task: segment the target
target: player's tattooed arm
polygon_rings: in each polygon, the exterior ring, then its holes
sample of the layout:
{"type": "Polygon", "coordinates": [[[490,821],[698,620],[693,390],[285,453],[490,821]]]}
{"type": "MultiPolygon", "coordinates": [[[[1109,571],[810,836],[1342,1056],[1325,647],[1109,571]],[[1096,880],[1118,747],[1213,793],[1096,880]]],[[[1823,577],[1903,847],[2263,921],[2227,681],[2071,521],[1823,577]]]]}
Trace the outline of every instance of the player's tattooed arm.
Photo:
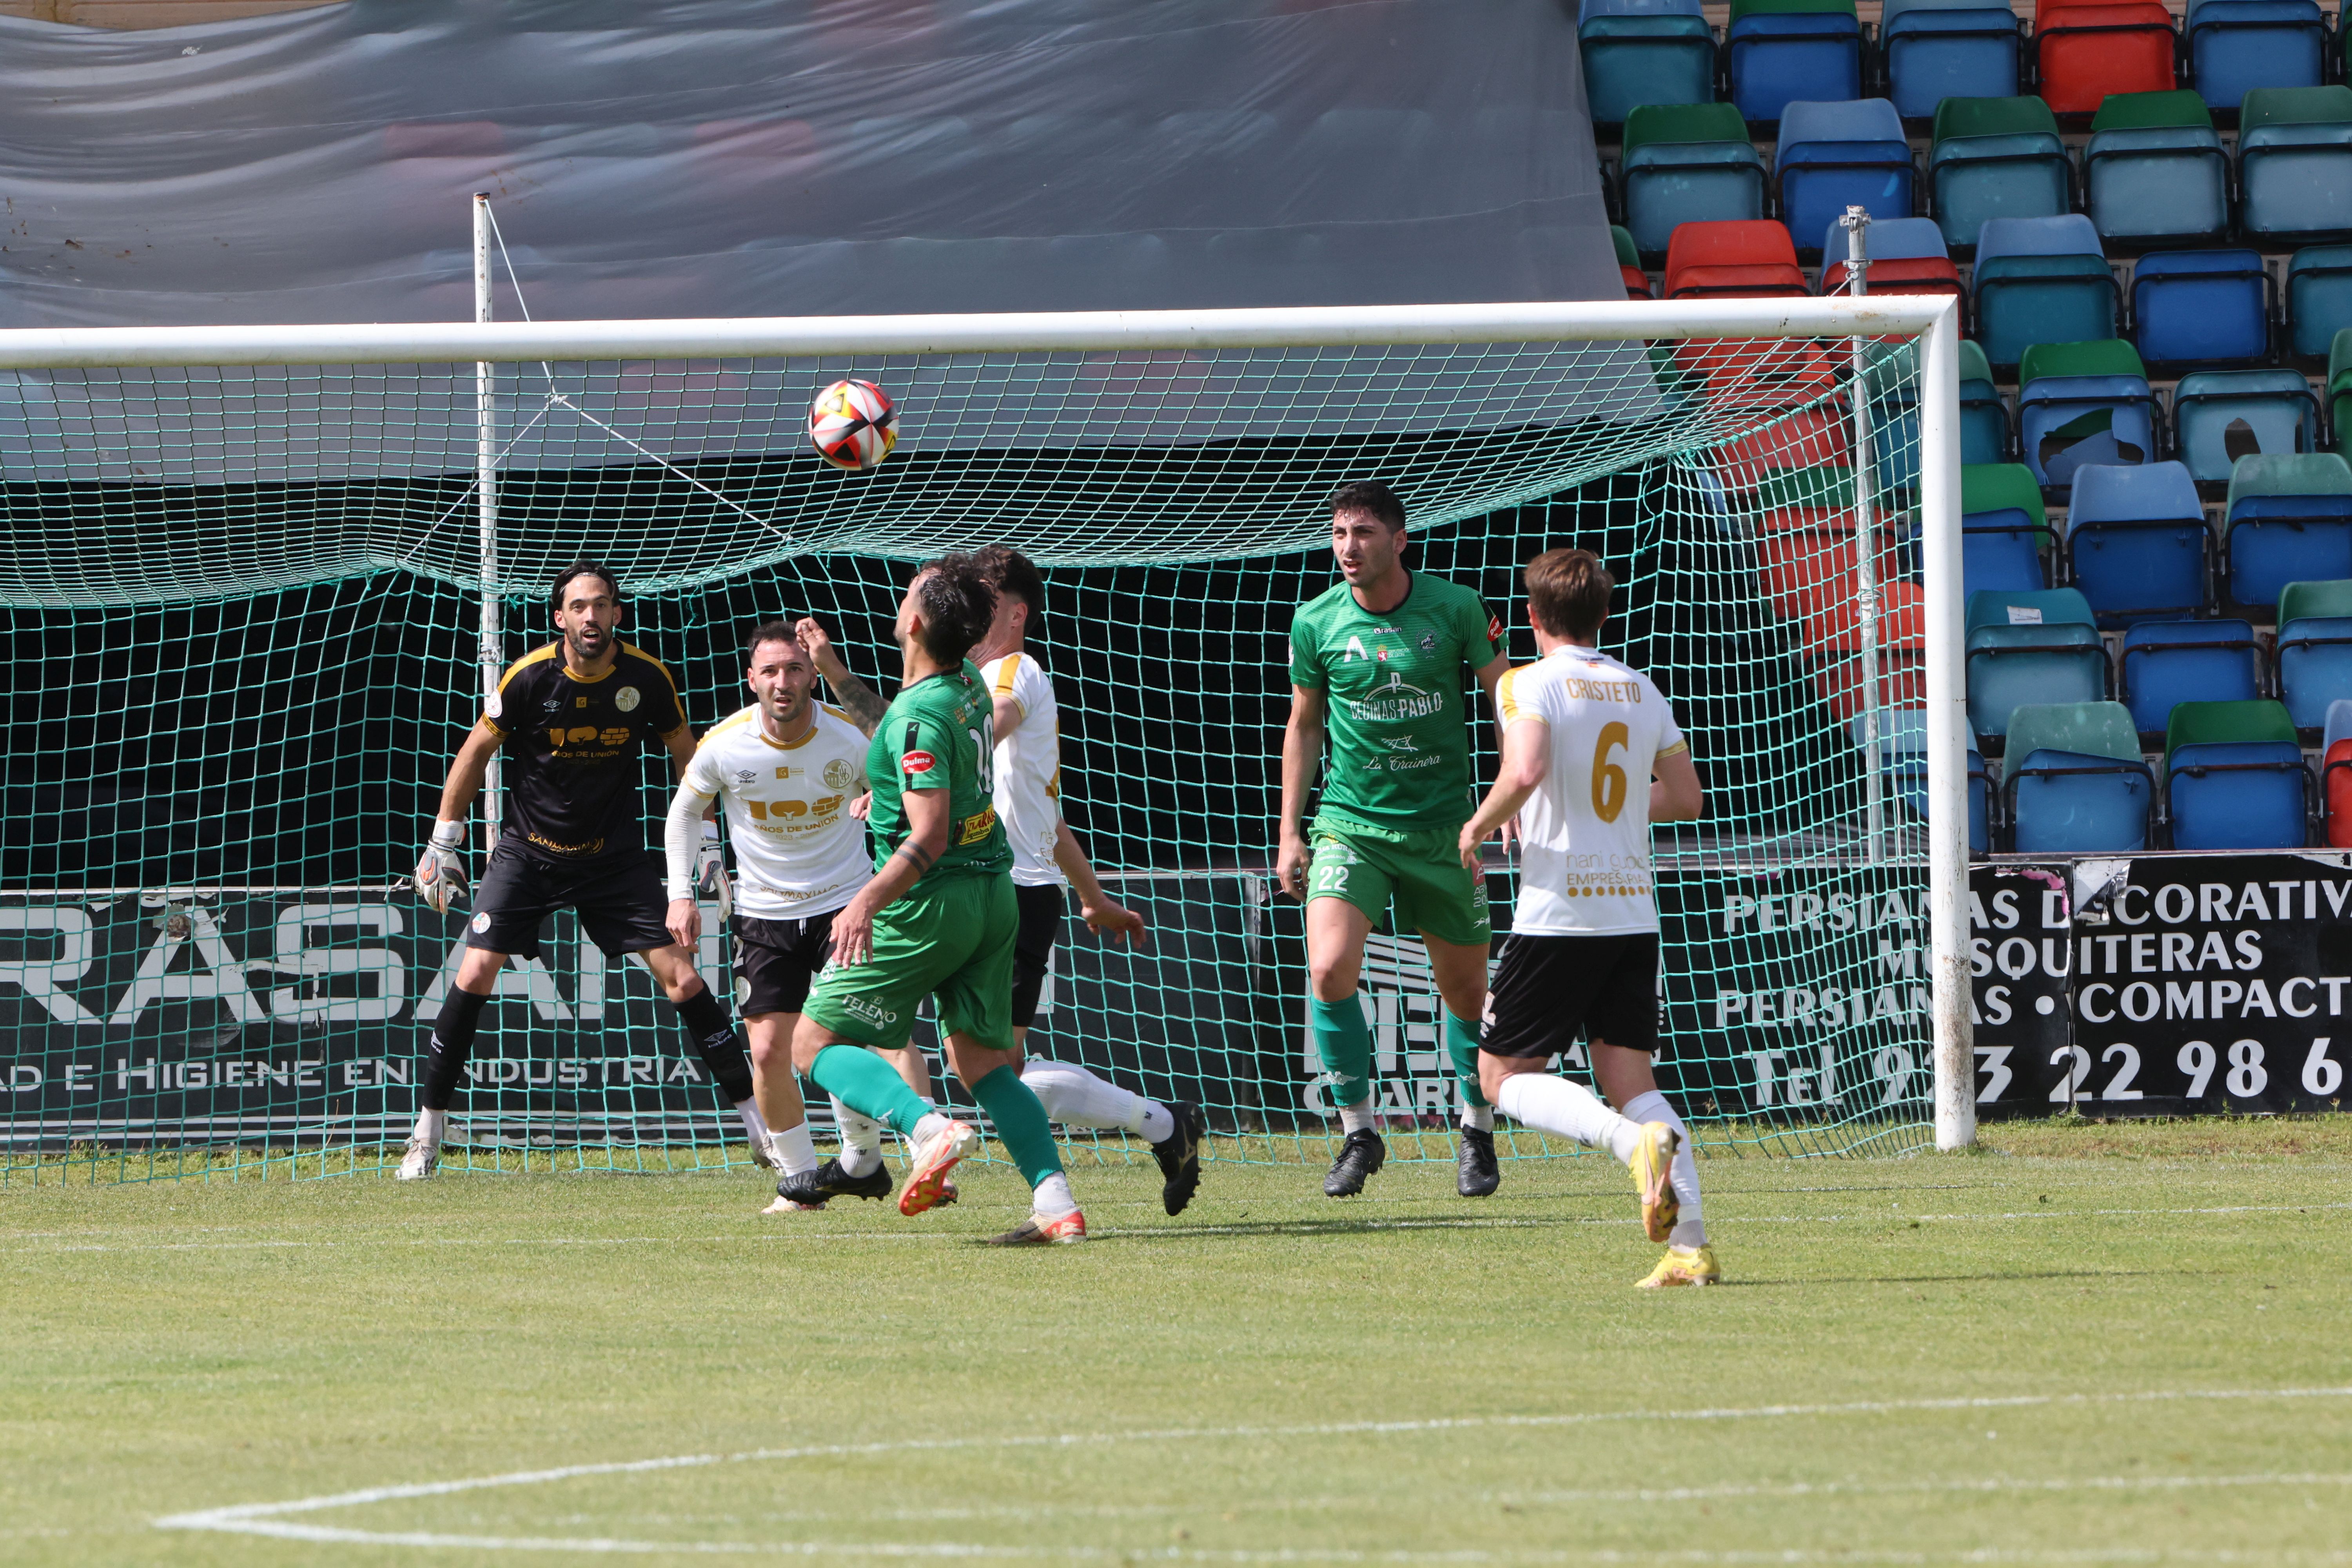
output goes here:
{"type": "Polygon", "coordinates": [[[803,617],[795,624],[795,635],[845,712],[861,731],[870,737],[875,733],[887,706],[873,689],[850,672],[825,632],[813,617],[803,617]]]}

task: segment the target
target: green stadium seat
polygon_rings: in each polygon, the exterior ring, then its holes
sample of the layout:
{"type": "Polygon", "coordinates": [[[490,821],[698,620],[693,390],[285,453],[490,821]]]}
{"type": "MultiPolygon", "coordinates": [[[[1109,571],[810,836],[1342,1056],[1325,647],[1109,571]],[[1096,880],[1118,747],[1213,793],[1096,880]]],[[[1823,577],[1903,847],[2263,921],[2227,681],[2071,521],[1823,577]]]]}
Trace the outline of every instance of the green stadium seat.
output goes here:
{"type": "Polygon", "coordinates": [[[1963,554],[1964,593],[2045,589],[2049,585],[2045,559],[2053,541],[2039,484],[2031,471],[2020,464],[1964,464],[1962,468],[1963,554]]]}
{"type": "Polygon", "coordinates": [[[1643,105],[1630,110],[1624,128],[1619,184],[1625,224],[1645,265],[1662,265],[1676,226],[1691,221],[1760,220],[1764,216],[1769,174],[1736,106],[1718,104],[1643,105]]]}
{"type": "Polygon", "coordinates": [[[2338,85],[2299,88],[2257,89],[2245,93],[2241,111],[2238,161],[2242,231],[2248,241],[2272,246],[2352,237],[2352,87],[2338,85]]]}
{"type": "Polygon", "coordinates": [[[2228,595],[2231,602],[2257,615],[2276,605],[2288,584],[2352,578],[2352,467],[2335,452],[2285,456],[2261,455],[2243,458],[2233,466],[2227,497],[2224,552],[2228,562],[2228,595]]]}
{"type": "Polygon", "coordinates": [[[2278,608],[2277,666],[2280,697],[2299,731],[2315,732],[2322,729],[2334,704],[2352,698],[2352,580],[2291,584],[2282,591],[2278,608]]]}
{"type": "Polygon", "coordinates": [[[1641,265],[1637,248],[1630,232],[1621,225],[1611,225],[1611,232],[1623,282],[1629,298],[1647,300],[1654,297],[1648,279],[1641,265]]]}
{"type": "Polygon", "coordinates": [[[1980,345],[1965,338],[1960,344],[1960,403],[1962,460],[1964,464],[1998,464],[2009,459],[2011,445],[2011,416],[2008,405],[1999,391],[1980,345]]]}
{"type": "Polygon", "coordinates": [[[2105,100],[2092,121],[2092,135],[2082,163],[2085,208],[2104,239],[2215,241],[2224,237],[2230,225],[2229,163],[2204,101],[2193,90],[2116,94],[2105,100]]]}
{"type": "Polygon", "coordinates": [[[2129,342],[2113,339],[2085,342],[2037,344],[2026,350],[2021,363],[2018,424],[2020,456],[2045,487],[2065,489],[2076,468],[2094,464],[2134,464],[2150,461],[2156,455],[2158,409],[2141,362],[2129,342]]]}
{"type": "Polygon", "coordinates": [[[2110,853],[2147,849],[2155,798],[2154,773],[2144,761],[2131,717],[2120,702],[2096,701],[2022,705],[2013,711],[2008,733],[2004,790],[2011,850],[2021,853],[2110,853]]]}
{"type": "Polygon", "coordinates": [[[1935,110],[1927,190],[1932,214],[1954,249],[1973,249],[1982,224],[1989,218],[2057,216],[2073,210],[2074,166],[2049,107],[2038,97],[1947,98],[1935,110]]]}
{"type": "Polygon", "coordinates": [[[2185,849],[2300,848],[2305,845],[2313,795],[2294,722],[2284,705],[2273,700],[2182,703],[2174,708],[2167,729],[2165,795],[2172,847],[2185,849]]]}

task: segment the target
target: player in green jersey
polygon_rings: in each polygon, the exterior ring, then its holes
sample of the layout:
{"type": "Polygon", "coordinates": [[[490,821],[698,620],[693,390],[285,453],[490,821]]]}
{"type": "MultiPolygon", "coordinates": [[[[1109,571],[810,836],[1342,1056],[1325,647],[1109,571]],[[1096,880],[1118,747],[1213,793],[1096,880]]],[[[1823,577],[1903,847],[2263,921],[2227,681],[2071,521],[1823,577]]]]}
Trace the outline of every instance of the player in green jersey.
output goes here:
{"type": "Polygon", "coordinates": [[[1490,931],[1483,876],[1461,864],[1455,841],[1475,807],[1463,670],[1471,670],[1490,699],[1508,666],[1501,626],[1473,591],[1403,566],[1408,540],[1403,505],[1384,484],[1345,483],[1330,498],[1332,548],[1344,582],[1298,608],[1290,633],[1294,703],[1285,734],[1278,882],[1306,905],[1312,1035],[1346,1137],[1324,1184],[1328,1196],[1354,1195],[1385,1161],[1385,1145],[1375,1126],[1371,1036],[1357,994],[1364,945],[1373,925],[1393,903],[1399,926],[1420,932],[1446,1015],[1442,1031],[1464,1102],[1456,1186],[1465,1196],[1486,1196],[1498,1184],[1491,1109],[1478,1088],[1477,1055],[1490,931]],[[1331,754],[1318,816],[1301,823],[1328,733],[1331,754]]]}
{"type": "MultiPolygon", "coordinates": [[[[980,1146],[975,1128],[934,1110],[885,1062],[861,1047],[894,1052],[907,1045],[919,1003],[934,996],[948,1064],[992,1119],[1001,1141],[1033,1188],[1033,1215],[995,1243],[1026,1245],[1084,1240],[1085,1223],[1071,1195],[1042,1105],[1023,1080],[1011,1021],[1011,992],[1018,920],[1007,839],[992,804],[992,696],[966,653],[990,630],[996,595],[973,557],[954,553],[923,566],[904,596],[894,630],[903,659],[902,688],[877,724],[866,763],[877,873],[833,921],[834,958],[813,984],[793,1040],[795,1067],[851,1110],[890,1126],[910,1140],[911,1163],[898,1207],[913,1216],[940,1202],[951,1167],[980,1146]]],[[[787,1200],[821,1201],[820,1172],[804,1173],[807,1193],[778,1187],[787,1200]]]]}

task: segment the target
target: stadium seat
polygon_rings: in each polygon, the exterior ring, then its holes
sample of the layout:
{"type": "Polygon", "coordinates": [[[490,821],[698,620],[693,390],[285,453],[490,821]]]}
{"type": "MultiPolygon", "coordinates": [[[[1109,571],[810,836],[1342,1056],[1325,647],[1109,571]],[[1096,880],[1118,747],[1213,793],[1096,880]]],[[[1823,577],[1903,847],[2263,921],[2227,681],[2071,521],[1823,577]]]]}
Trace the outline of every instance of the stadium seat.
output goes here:
{"type": "MultiPolygon", "coordinates": [[[[1817,238],[1851,206],[1861,205],[1875,220],[1909,218],[1913,205],[1914,167],[1899,114],[1886,99],[1832,102],[1791,101],[1780,115],[1775,153],[1776,206],[1801,256],[1813,250],[1817,238]]],[[[1842,241],[1810,257],[1816,260],[1845,253],[1842,241]]]]}
{"type": "Polygon", "coordinates": [[[2352,237],[2352,87],[2258,88],[2245,93],[2241,110],[2238,162],[2242,232],[2246,240],[2271,246],[2352,237]]]}
{"type": "Polygon", "coordinates": [[[1906,120],[1927,120],[1947,98],[2002,98],[2017,93],[2020,80],[2021,30],[2018,17],[2005,5],[1990,5],[1983,0],[1885,0],[1879,26],[1879,50],[1889,98],[1906,120]]]}
{"type": "Polygon", "coordinates": [[[2082,165],[2085,209],[2104,240],[2218,241],[2226,236],[2230,222],[2229,163],[2204,101],[2193,91],[2175,91],[2110,95],[2098,109],[2082,165]]]}
{"type": "Polygon", "coordinates": [[[2290,584],[2283,590],[2279,603],[2276,664],[2280,697],[2299,731],[2316,731],[2322,728],[2334,703],[2352,697],[2352,581],[2290,584]]]}
{"type": "Polygon", "coordinates": [[[2308,382],[2295,370],[2255,370],[2195,372],[2179,379],[2172,399],[2171,440],[2173,451],[2200,484],[2226,485],[2238,458],[2261,453],[2286,456],[2316,448],[2320,422],[2319,399],[2308,382]]]}
{"type": "Polygon", "coordinates": [[[2159,744],[2173,707],[2182,701],[2250,700],[2262,696],[2261,647],[2252,623],[2242,619],[2147,621],[2132,626],[2124,636],[2117,663],[2118,693],[2140,735],[2159,744]]]}
{"type": "Polygon", "coordinates": [[[2117,332],[2118,289],[2104,256],[2100,237],[2090,219],[2081,215],[1988,219],[1979,231],[1973,280],[1976,336],[1995,369],[2018,366],[2030,345],[2111,340],[2117,332]]]}
{"type": "Polygon", "coordinates": [[[2049,108],[2037,97],[1947,99],[1936,109],[1928,181],[1930,209],[1949,245],[1957,251],[1974,247],[1982,224],[1990,218],[2057,216],[2073,210],[2074,167],[2049,108]]]}
{"type": "Polygon", "coordinates": [[[1980,592],[1969,595],[1964,658],[1969,721],[1983,751],[1997,752],[2006,736],[2011,713],[2020,705],[2057,701],[2103,701],[2108,699],[2108,661],[2088,603],[2076,589],[2062,588],[2033,592],[1980,592]]]}
{"type": "Polygon", "coordinates": [[[2315,86],[2321,84],[2327,26],[2316,0],[2189,0],[2185,45],[2189,79],[2205,103],[2218,110],[2236,110],[2245,91],[2261,88],[2315,86]]]}
{"type": "Polygon", "coordinates": [[[2321,246],[2299,249],[2290,260],[2284,312],[2288,328],[2288,352],[2298,360],[2325,362],[2338,332],[2352,327],[2352,246],[2321,246]]]}
{"type": "Polygon", "coordinates": [[[1687,221],[1756,220],[1764,216],[1767,171],[1736,108],[1727,104],[1645,105],[1632,110],[1624,125],[1619,183],[1624,220],[1644,265],[1663,262],[1675,227],[1687,221]]]}
{"type": "Polygon", "coordinates": [[[2308,779],[2294,726],[2284,706],[2273,700],[2183,703],[2173,708],[2167,730],[2165,797],[2172,847],[2180,849],[2301,848],[2307,842],[2308,779]]]}
{"type": "Polygon", "coordinates": [[[2177,87],[2175,68],[2178,37],[2170,15],[2162,5],[2145,0],[2038,0],[2031,46],[2032,71],[2041,97],[2060,116],[2090,116],[2109,95],[2169,90],[2177,87]]]}
{"type": "Polygon", "coordinates": [[[1964,594],[2043,590],[2049,585],[2044,556],[2052,542],[2040,487],[2031,471],[2019,464],[1964,464],[1961,472],[1963,523],[1962,541],[1964,594]]]}
{"type": "MultiPolygon", "coordinates": [[[[1800,624],[1801,652],[1808,667],[1810,680],[1836,720],[1849,723],[1864,710],[1861,624],[1853,583],[1849,577],[1800,624]]],[[[1877,705],[1883,708],[1917,707],[1924,703],[1924,599],[1918,584],[1897,578],[1882,579],[1877,637],[1880,685],[1877,705]]]]}
{"type": "MultiPolygon", "coordinates": [[[[1854,534],[1853,473],[1846,466],[1824,466],[1811,469],[1775,471],[1758,486],[1739,493],[1752,521],[1762,589],[1776,613],[1783,619],[1800,622],[1824,616],[1840,601],[1852,601],[1857,591],[1857,543],[1854,534]]],[[[1903,578],[1903,537],[1888,517],[1878,518],[1876,575],[1882,585],[1903,578]]]]}
{"type": "Polygon", "coordinates": [[[2337,447],[2352,447],[2352,326],[2338,331],[2332,342],[2328,358],[2326,399],[2329,425],[2337,447]]]}
{"type": "MultiPolygon", "coordinates": [[[[1908,708],[1881,710],[1878,750],[1884,798],[1901,805],[1915,818],[1923,822],[1930,820],[1927,786],[1925,710],[1908,708]]],[[[1972,854],[1989,853],[1991,840],[1989,819],[1990,780],[1981,757],[1971,748],[1968,752],[1969,846],[1972,854]]],[[[1865,716],[1855,716],[1847,724],[1856,750],[1864,753],[1866,767],[1869,749],[1865,716]]]]}
{"type": "Polygon", "coordinates": [[[2144,760],[2132,720],[2120,703],[2098,701],[2022,705],[2013,712],[2009,730],[2004,784],[2005,809],[2011,850],[2018,853],[2095,853],[2145,850],[2147,847],[2156,791],[2153,773],[2144,760]]]}
{"type": "MultiPolygon", "coordinates": [[[[1867,285],[1871,293],[1963,295],[1958,267],[1949,259],[1941,231],[1931,218],[1900,217],[1872,222],[1866,232],[1867,285]]],[[[1846,234],[1833,219],[1825,228],[1819,292],[1825,295],[1838,291],[1847,282],[1846,234]]]]}
{"type": "Polygon", "coordinates": [[[1663,298],[1802,298],[1809,292],[1786,226],[1769,220],[1684,222],[1672,234],[1664,271],[1663,298]]]}
{"type": "Polygon", "coordinates": [[[1641,266],[1637,248],[1630,232],[1621,225],[1612,225],[1610,229],[1621,270],[1621,276],[1630,299],[1648,300],[1654,297],[1648,279],[1641,266]]]}
{"type": "Polygon", "coordinates": [[[2131,292],[2136,343],[2144,362],[2175,368],[2255,363],[2268,357],[2272,281],[2260,253],[2249,248],[2159,253],[2142,257],[2134,269],[2131,292]]]}
{"type": "Polygon", "coordinates": [[[2008,460],[2011,446],[2011,416],[2009,407],[2000,394],[1980,345],[1965,338],[1960,344],[1960,406],[1962,460],[1965,465],[2000,464],[2008,460]]]}
{"type": "Polygon", "coordinates": [[[2087,598],[2102,627],[2126,627],[2144,620],[2188,619],[2206,611],[2210,596],[2210,539],[2193,479],[2182,464],[2168,461],[2132,466],[2088,464],[2075,470],[2063,542],[2068,578],[2087,598]]]}
{"type": "Polygon", "coordinates": [[[2352,847],[2352,700],[2340,700],[2331,705],[2326,717],[2321,752],[2321,795],[2324,818],[2323,843],[2336,848],[2352,847]]]}
{"type": "Polygon", "coordinates": [[[1991,829],[1992,804],[1996,795],[1990,772],[1979,752],[1972,746],[1966,752],[1969,816],[1969,844],[1971,854],[1989,854],[1992,836],[1991,829]]]}
{"type": "Polygon", "coordinates": [[[2231,603],[2259,614],[2275,606],[2288,584],[2352,579],[2352,467],[2335,452],[2290,456],[2261,455],[2242,458],[2233,467],[2228,492],[2224,552],[2228,562],[2228,595],[2231,603]]]}
{"type": "Polygon", "coordinates": [[[2158,408],[2142,365],[2130,344],[2116,339],[2101,342],[2039,344],[2026,351],[2020,371],[2017,441],[2021,459],[2045,487],[2065,489],[2076,469],[2086,464],[2127,465],[2151,461],[2157,451],[2158,408]]]}
{"type": "Polygon", "coordinates": [[[1724,56],[1732,100],[1747,121],[1764,124],[1779,121],[1786,105],[1793,101],[1843,101],[1860,97],[1864,42],[1853,0],[1731,0],[1724,56]]]}
{"type": "Polygon", "coordinates": [[[1579,19],[1579,43],[1591,117],[1598,125],[1622,125],[1634,108],[1643,105],[1713,102],[1717,46],[1698,0],[1582,0],[1579,19]]]}

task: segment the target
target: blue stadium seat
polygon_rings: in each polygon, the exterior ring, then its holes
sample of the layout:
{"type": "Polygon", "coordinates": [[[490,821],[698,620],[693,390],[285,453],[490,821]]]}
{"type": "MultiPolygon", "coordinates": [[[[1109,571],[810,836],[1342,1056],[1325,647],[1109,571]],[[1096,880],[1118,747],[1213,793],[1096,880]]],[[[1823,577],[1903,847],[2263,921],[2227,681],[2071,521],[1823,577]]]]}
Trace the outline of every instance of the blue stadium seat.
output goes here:
{"type": "Polygon", "coordinates": [[[1980,752],[1971,746],[1967,752],[1969,824],[1969,846],[1972,854],[1989,854],[1991,838],[1991,803],[1995,794],[1990,771],[1980,752]]]}
{"type": "Polygon", "coordinates": [[[2101,236],[2108,239],[2205,241],[2222,239],[2230,224],[2228,160],[2204,102],[2192,91],[2178,90],[2107,96],[2095,115],[2083,164],[2085,208],[2101,236]]]}
{"type": "Polygon", "coordinates": [[[1747,121],[1768,123],[1779,121],[1786,104],[1794,101],[1839,101],[1860,97],[1864,42],[1853,0],[1731,0],[1724,54],[1733,100],[1747,121]]]}
{"type": "Polygon", "coordinates": [[[1622,124],[1630,111],[1640,105],[1713,101],[1717,47],[1698,0],[1582,0],[1579,21],[1579,43],[1591,117],[1597,124],[1622,124]]]}
{"type": "Polygon", "coordinates": [[[2144,622],[2131,627],[2124,637],[2118,662],[2118,692],[2138,733],[2156,741],[2165,732],[2172,708],[2181,701],[2251,700],[2262,696],[2260,645],[2251,622],[2241,619],[2144,622]]]}
{"type": "Polygon", "coordinates": [[[2267,456],[2243,458],[2233,467],[2227,500],[2225,548],[2231,602],[2259,613],[2276,605],[2288,584],[2352,579],[2352,468],[2336,453],[2267,456]]]}
{"type": "Polygon", "coordinates": [[[2315,86],[2321,84],[2327,26],[2316,0],[2189,0],[2185,42],[2190,78],[2203,100],[2214,110],[2237,110],[2244,93],[2251,89],[2315,86]]]}
{"type": "Polygon", "coordinates": [[[2011,410],[1999,391],[1980,345],[1965,338],[1960,344],[1960,405],[1962,462],[1967,465],[1990,465],[2008,461],[2011,440],[2011,410]]]}
{"type": "MultiPolygon", "coordinates": [[[[1881,710],[1878,743],[1883,795],[1889,800],[1899,803],[1916,820],[1929,820],[1926,755],[1926,714],[1921,709],[1881,710]]],[[[1968,754],[1969,769],[1969,835],[1972,853],[1988,853],[1990,842],[1987,806],[1990,790],[1981,758],[1972,748],[1968,754]]],[[[1856,716],[1848,726],[1855,746],[1867,758],[1866,718],[1856,716]]]]}
{"type": "Polygon", "coordinates": [[[2049,586],[2043,555],[2052,542],[2039,484],[2028,468],[2015,464],[1962,465],[1962,542],[1964,593],[2037,591],[2049,586]]]}
{"type": "Polygon", "coordinates": [[[2056,701],[2103,701],[2108,697],[2107,658],[2088,604],[2076,590],[2063,588],[2035,592],[1982,592],[1969,595],[1964,658],[1969,721],[1983,750],[1993,751],[2006,739],[2011,713],[2021,705],[2056,701]]]}
{"type": "Polygon", "coordinates": [[[2014,710],[2009,732],[2005,787],[2011,850],[2020,853],[2110,853],[2147,849],[2155,797],[2154,774],[2143,759],[2130,716],[2115,701],[2024,705],[2014,710]]]}
{"type": "Polygon", "coordinates": [[[2070,581],[2085,595],[2102,627],[2131,626],[2141,621],[2189,618],[2201,614],[2209,604],[2210,539],[2193,479],[2180,462],[2168,461],[2135,466],[2084,465],[2074,472],[2063,545],[2070,581]]]}
{"type": "Polygon", "coordinates": [[[2242,234],[2246,239],[2273,249],[2286,245],[2352,237],[2352,87],[2337,85],[2297,88],[2263,88],[2247,91],[2242,102],[2238,157],[2242,234]]]}
{"type": "Polygon", "coordinates": [[[2326,724],[2335,703],[2352,699],[2352,581],[2291,584],[2283,590],[2278,611],[2277,663],[2280,696],[2298,731],[2317,731],[2326,724]]]}
{"type": "Polygon", "coordinates": [[[2128,465],[2148,462],[2156,454],[2158,407],[2142,366],[2129,343],[2110,339],[2100,342],[2037,344],[2026,351],[2021,369],[2018,425],[2020,458],[2045,487],[2063,489],[2072,485],[2074,473],[2085,464],[2128,465]]]}
{"type": "Polygon", "coordinates": [[[2165,795],[2172,847],[2180,849],[2299,848],[2307,844],[2311,791],[2294,727],[2282,704],[2269,701],[2177,704],[2167,731],[2165,795]]]}
{"type": "Polygon", "coordinates": [[[2074,164],[2060,137],[2054,115],[2039,98],[1947,98],[1936,110],[1929,167],[1930,210],[1955,252],[1976,246],[1981,226],[1988,218],[2051,216],[2068,213],[2073,207],[2074,164]]]}
{"type": "Polygon", "coordinates": [[[1767,172],[1737,109],[1728,104],[1651,105],[1632,109],[1623,128],[1620,183],[1624,220],[1646,265],[1662,265],[1676,226],[1692,221],[1760,220],[1764,215],[1767,172]]]}
{"type": "Polygon", "coordinates": [[[1976,336],[1995,369],[2018,366],[2028,346],[2111,339],[2117,334],[2118,289],[2105,258],[2098,232],[2086,216],[2073,214],[2042,217],[1987,219],[1979,234],[1973,282],[1976,336]]]}
{"type": "Polygon", "coordinates": [[[1985,0],[1885,0],[1879,26],[1880,54],[1891,100],[1905,119],[1931,118],[1946,98],[2006,98],[2019,91],[2020,20],[2006,5],[1988,5],[1985,0]]]}
{"type": "Polygon", "coordinates": [[[2317,246],[2297,250],[2289,262],[2285,310],[2289,331],[2288,353],[2305,361],[2326,361],[2337,333],[2352,327],[2352,246],[2317,246]]]}
{"type": "Polygon", "coordinates": [[[2141,258],[2134,268],[2131,295],[2137,347],[2145,363],[2181,368],[2201,365],[2237,365],[2266,358],[2270,348],[2269,321],[2272,282],[2260,253],[2250,248],[2156,253],[2141,258]]]}
{"type": "Polygon", "coordinates": [[[2289,455],[2315,449],[2320,427],[2319,399],[2310,384],[2295,370],[2200,371],[2180,378],[2172,401],[2172,445],[2176,456],[2200,483],[2226,484],[2239,458],[2260,453],[2289,455]]]}
{"type": "Polygon", "coordinates": [[[1813,249],[1817,238],[1852,205],[1861,205],[1875,219],[1906,219],[1912,211],[1914,170],[1900,116],[1886,99],[1832,102],[1793,101],[1783,107],[1774,157],[1779,210],[1803,259],[1819,260],[1830,251],[1813,249]]]}

